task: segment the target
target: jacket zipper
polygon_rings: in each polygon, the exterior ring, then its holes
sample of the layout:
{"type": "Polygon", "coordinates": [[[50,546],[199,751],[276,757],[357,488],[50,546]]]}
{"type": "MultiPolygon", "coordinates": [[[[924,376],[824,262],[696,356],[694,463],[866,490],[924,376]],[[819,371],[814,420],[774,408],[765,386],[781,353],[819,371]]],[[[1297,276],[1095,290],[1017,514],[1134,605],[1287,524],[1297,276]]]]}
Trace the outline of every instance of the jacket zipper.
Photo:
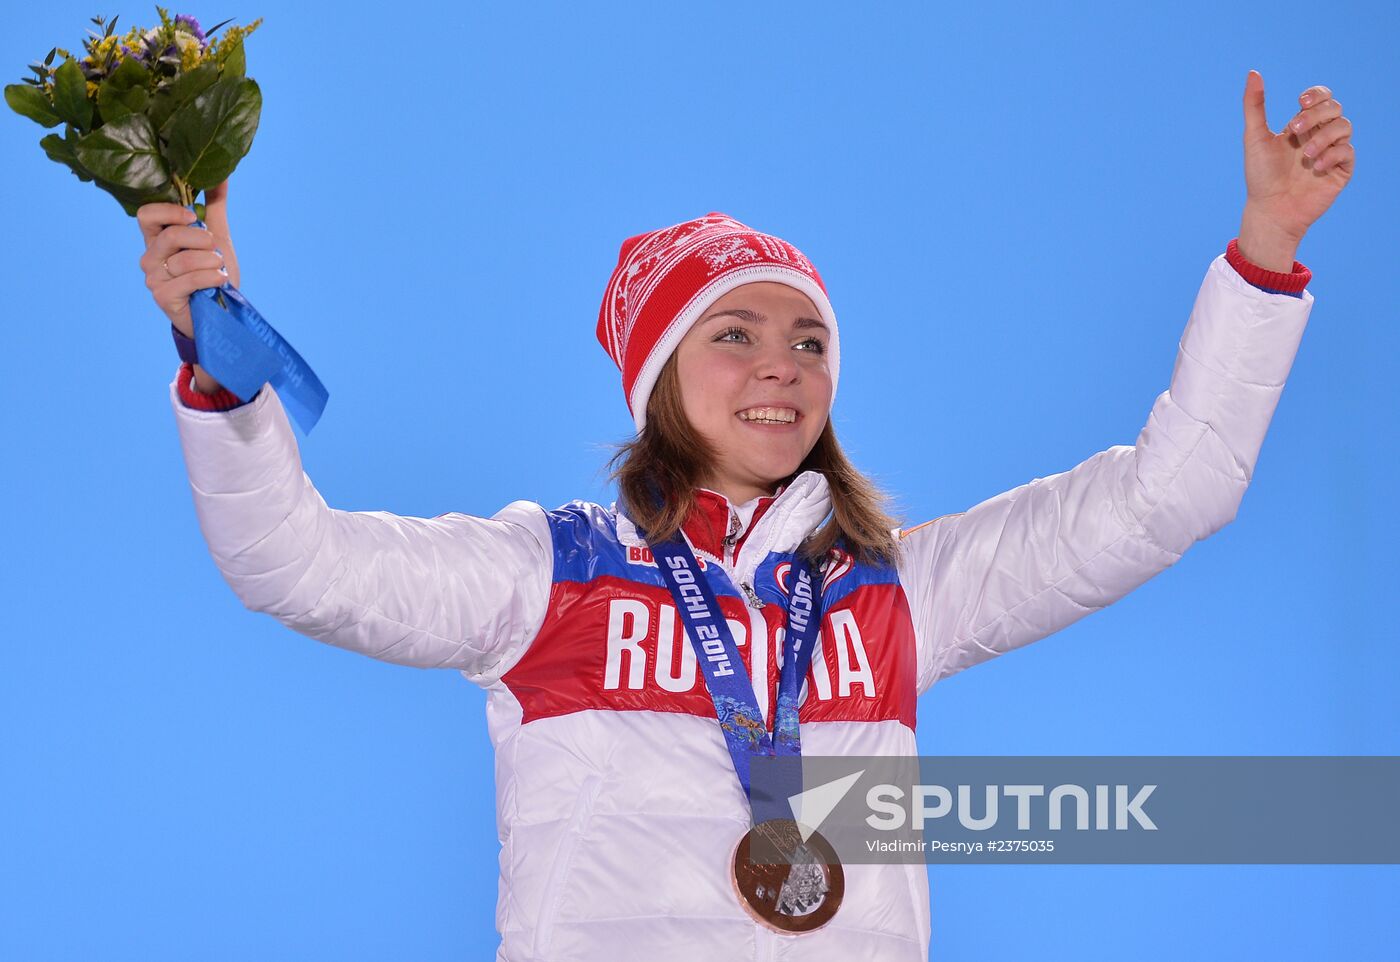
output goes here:
{"type": "Polygon", "coordinates": [[[740,528],[740,523],[737,513],[730,507],[730,521],[727,535],[723,540],[723,552],[726,563],[733,565],[736,561],[732,550],[737,541],[740,528]]]}
{"type": "Polygon", "coordinates": [[[740,582],[739,586],[750,606],[756,609],[764,608],[765,604],[757,595],[752,586],[747,582],[740,582]]]}
{"type": "Polygon", "coordinates": [[[730,512],[730,521],[727,535],[723,540],[724,559],[747,602],[750,607],[756,609],[761,609],[765,603],[759,598],[751,585],[746,581],[740,581],[734,569],[736,565],[736,560],[733,549],[738,539],[741,525],[738,515],[731,507],[730,512]]]}
{"type": "Polygon", "coordinates": [[[765,603],[759,598],[751,584],[747,581],[741,580],[735,567],[724,558],[715,556],[703,549],[694,549],[698,558],[703,557],[707,563],[717,564],[725,573],[731,584],[736,585],[739,589],[749,607],[757,609],[765,607],[765,603]]]}
{"type": "MultiPolygon", "coordinates": [[[[724,555],[732,566],[738,567],[738,560],[734,555],[734,544],[739,541],[739,512],[729,507],[729,533],[724,540],[724,555]]],[[[749,602],[749,608],[763,608],[763,602],[759,600],[759,595],[747,581],[739,581],[738,575],[738,571],[735,571],[735,580],[739,582],[739,591],[743,591],[743,598],[749,602]]]]}

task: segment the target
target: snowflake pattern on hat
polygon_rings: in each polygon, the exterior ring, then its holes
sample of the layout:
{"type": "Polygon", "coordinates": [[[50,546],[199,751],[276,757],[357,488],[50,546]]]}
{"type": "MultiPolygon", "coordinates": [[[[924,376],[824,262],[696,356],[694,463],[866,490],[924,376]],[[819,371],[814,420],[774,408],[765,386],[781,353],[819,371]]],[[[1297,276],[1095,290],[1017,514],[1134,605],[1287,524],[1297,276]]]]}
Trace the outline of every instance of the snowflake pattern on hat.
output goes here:
{"type": "Polygon", "coordinates": [[[717,240],[705,245],[696,252],[710,265],[710,275],[732,264],[743,263],[757,259],[759,255],[741,238],[731,238],[717,240]]]}
{"type": "Polygon", "coordinates": [[[624,243],[623,258],[627,265],[622,281],[615,286],[609,329],[608,351],[621,368],[628,346],[628,337],[633,325],[627,322],[639,315],[647,299],[668,269],[688,254],[697,241],[697,235],[712,236],[716,229],[752,233],[751,228],[721,213],[712,212],[706,216],[628,239],[631,247],[624,243]]]}
{"type": "Polygon", "coordinates": [[[639,430],[644,422],[645,404],[660,368],[702,308],[696,299],[711,299],[740,284],[764,280],[786,283],[806,294],[818,308],[833,334],[829,358],[834,386],[839,357],[834,318],[822,280],[810,260],[788,241],[759,232],[723,212],[712,211],[704,216],[625,239],[598,313],[597,338],[623,375],[623,386],[639,430]]]}

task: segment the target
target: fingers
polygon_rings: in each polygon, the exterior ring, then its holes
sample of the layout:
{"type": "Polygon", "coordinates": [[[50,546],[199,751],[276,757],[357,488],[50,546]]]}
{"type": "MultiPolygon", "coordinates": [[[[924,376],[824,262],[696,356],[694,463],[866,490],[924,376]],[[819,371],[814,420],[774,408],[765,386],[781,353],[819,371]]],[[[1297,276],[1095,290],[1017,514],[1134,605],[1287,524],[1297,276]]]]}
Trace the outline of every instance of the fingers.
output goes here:
{"type": "Polygon", "coordinates": [[[1305,139],[1308,132],[1321,125],[1341,117],[1342,109],[1340,102],[1330,98],[1309,108],[1302,110],[1289,121],[1288,130],[1298,135],[1300,140],[1305,139]]]}
{"type": "Polygon", "coordinates": [[[141,269],[148,272],[154,268],[158,268],[162,261],[185,249],[204,250],[211,250],[217,246],[217,239],[209,230],[183,225],[170,225],[161,230],[154,238],[149,240],[147,248],[140,260],[141,269]]]}
{"type": "Polygon", "coordinates": [[[214,284],[200,284],[195,290],[210,286],[221,286],[227,277],[222,256],[215,251],[195,250],[182,250],[161,261],[157,261],[147,275],[147,287],[154,291],[158,286],[183,277],[188,274],[210,271],[220,274],[220,279],[214,284]]]}
{"type": "Polygon", "coordinates": [[[1328,87],[1322,85],[1318,85],[1306,89],[1299,97],[1300,105],[1305,108],[1322,102],[1332,97],[1332,93],[1328,87]]]}
{"type": "Polygon", "coordinates": [[[152,203],[138,207],[137,218],[147,246],[140,260],[147,288],[152,292],[155,301],[172,323],[187,336],[194,336],[189,306],[190,297],[195,291],[221,287],[230,280],[223,256],[215,249],[219,239],[208,229],[191,226],[196,219],[194,212],[174,203],[152,203]]]}
{"type": "Polygon", "coordinates": [[[206,269],[192,270],[153,284],[147,283],[157,303],[173,322],[182,317],[189,313],[189,295],[208,287],[224,287],[224,281],[229,279],[219,270],[212,270],[206,269]]]}
{"type": "Polygon", "coordinates": [[[1311,87],[1300,96],[1300,103],[1311,104],[1299,112],[1288,124],[1288,129],[1302,145],[1303,154],[1313,160],[1313,171],[1320,172],[1342,163],[1351,163],[1354,157],[1349,141],[1353,127],[1351,121],[1342,115],[1342,105],[1332,97],[1330,89],[1323,86],[1311,87]],[[1340,149],[1329,155],[1330,150],[1344,146],[1348,149],[1340,149]]]}
{"type": "Polygon", "coordinates": [[[1335,167],[1344,167],[1349,169],[1354,167],[1355,150],[1353,145],[1347,139],[1333,144],[1314,160],[1313,168],[1314,172],[1320,173],[1335,167]]]}
{"type": "Polygon", "coordinates": [[[195,291],[221,287],[228,279],[220,270],[207,268],[189,270],[178,274],[172,278],[154,283],[150,287],[155,298],[163,307],[170,307],[178,301],[186,301],[195,291]]]}
{"type": "Polygon", "coordinates": [[[142,234],[148,243],[168,225],[193,223],[197,218],[193,212],[180,205],[166,202],[157,202],[143,205],[138,208],[137,219],[142,234]]]}
{"type": "Polygon", "coordinates": [[[230,279],[221,254],[213,248],[215,240],[207,230],[183,225],[169,225],[157,235],[141,259],[140,265],[145,274],[145,284],[153,294],[158,305],[179,325],[187,312],[185,305],[190,295],[197,290],[220,287],[230,279]]]}
{"type": "Polygon", "coordinates": [[[1346,117],[1341,117],[1320,127],[1311,134],[1303,146],[1303,152],[1307,157],[1318,158],[1330,145],[1350,137],[1352,130],[1351,122],[1346,117]]]}

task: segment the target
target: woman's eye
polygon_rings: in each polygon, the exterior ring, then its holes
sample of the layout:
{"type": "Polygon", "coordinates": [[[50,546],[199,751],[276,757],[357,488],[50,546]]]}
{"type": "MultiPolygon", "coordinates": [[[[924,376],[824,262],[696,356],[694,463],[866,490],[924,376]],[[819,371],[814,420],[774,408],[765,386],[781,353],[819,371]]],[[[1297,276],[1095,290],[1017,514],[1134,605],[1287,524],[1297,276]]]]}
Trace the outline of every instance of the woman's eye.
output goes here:
{"type": "MultiPolygon", "coordinates": [[[[740,328],[728,328],[719,334],[715,339],[716,342],[725,341],[731,338],[732,335],[747,340],[747,332],[740,328]]],[[[740,341],[731,341],[731,343],[740,343],[740,341]]]]}
{"type": "Polygon", "coordinates": [[[812,337],[800,342],[798,346],[817,354],[824,354],[826,350],[825,344],[818,338],[812,337]]]}

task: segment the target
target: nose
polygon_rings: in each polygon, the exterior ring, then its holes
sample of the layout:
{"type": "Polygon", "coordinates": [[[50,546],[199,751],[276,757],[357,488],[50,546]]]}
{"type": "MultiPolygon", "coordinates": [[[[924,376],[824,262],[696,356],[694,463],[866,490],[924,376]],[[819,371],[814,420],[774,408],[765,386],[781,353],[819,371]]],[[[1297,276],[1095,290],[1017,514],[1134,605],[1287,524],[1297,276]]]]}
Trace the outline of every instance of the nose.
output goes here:
{"type": "Polygon", "coordinates": [[[771,379],[782,385],[797,384],[801,379],[801,368],[791,348],[781,341],[775,341],[764,349],[757,361],[755,372],[756,377],[761,380],[771,379]]]}

